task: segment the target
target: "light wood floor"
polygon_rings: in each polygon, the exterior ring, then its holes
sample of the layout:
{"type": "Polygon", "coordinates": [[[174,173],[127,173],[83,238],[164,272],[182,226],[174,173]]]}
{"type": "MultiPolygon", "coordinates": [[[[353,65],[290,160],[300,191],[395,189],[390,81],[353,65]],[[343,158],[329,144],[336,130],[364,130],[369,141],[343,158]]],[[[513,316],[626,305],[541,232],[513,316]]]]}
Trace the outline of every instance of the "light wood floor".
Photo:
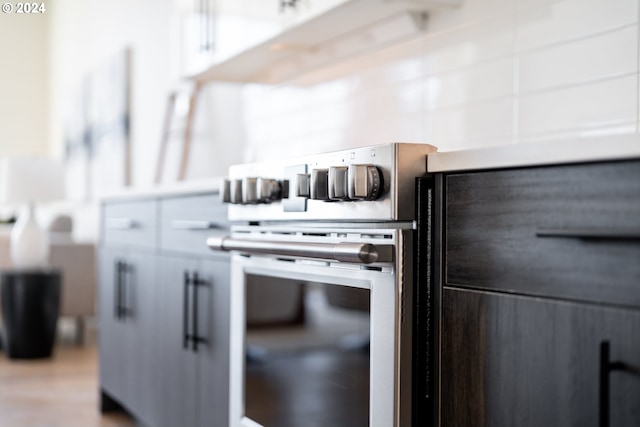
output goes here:
{"type": "Polygon", "coordinates": [[[131,427],[135,425],[129,418],[122,414],[116,413],[102,416],[98,409],[97,351],[95,345],[83,347],[70,344],[58,344],[55,349],[53,358],[34,360],[8,360],[0,350],[0,427],[131,427]]]}

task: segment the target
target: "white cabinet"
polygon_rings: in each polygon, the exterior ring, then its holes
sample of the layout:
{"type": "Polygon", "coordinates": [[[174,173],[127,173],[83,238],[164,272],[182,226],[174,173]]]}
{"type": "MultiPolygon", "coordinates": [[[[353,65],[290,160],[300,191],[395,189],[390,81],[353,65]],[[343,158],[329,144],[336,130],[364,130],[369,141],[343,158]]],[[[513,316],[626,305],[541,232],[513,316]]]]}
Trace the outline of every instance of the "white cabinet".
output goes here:
{"type": "Polygon", "coordinates": [[[183,76],[200,81],[223,81],[275,83],[283,81],[296,72],[306,71],[352,55],[400,41],[423,30],[427,12],[433,9],[458,5],[463,0],[194,0],[176,0],[180,24],[180,62],[183,76]],[[360,44],[363,39],[368,40],[365,45],[360,44]]]}
{"type": "Polygon", "coordinates": [[[349,0],[181,0],[177,0],[176,7],[179,18],[181,45],[181,69],[184,76],[194,75],[217,63],[224,61],[287,30],[329,10],[349,0]]]}

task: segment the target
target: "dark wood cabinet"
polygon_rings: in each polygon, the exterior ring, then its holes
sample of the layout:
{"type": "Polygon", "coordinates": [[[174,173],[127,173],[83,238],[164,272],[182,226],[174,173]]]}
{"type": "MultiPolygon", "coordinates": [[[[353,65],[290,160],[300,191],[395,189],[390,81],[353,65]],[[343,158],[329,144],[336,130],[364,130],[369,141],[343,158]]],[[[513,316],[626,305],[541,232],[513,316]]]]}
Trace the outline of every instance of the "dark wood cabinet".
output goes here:
{"type": "Polygon", "coordinates": [[[640,419],[640,370],[640,312],[595,305],[451,288],[444,288],[442,303],[442,426],[599,426],[600,402],[603,393],[609,393],[609,426],[637,426],[640,419]],[[606,390],[600,379],[602,369],[614,362],[622,362],[626,367],[608,371],[609,383],[606,390]],[[610,349],[609,364],[601,356],[601,345],[608,342],[610,349]]]}
{"type": "Polygon", "coordinates": [[[438,177],[440,195],[436,200],[442,216],[436,221],[441,241],[435,297],[439,305],[439,413],[435,424],[446,426],[485,426],[489,427],[534,426],[611,426],[628,427],[640,425],[640,257],[640,161],[608,162],[443,174],[438,177]]]}

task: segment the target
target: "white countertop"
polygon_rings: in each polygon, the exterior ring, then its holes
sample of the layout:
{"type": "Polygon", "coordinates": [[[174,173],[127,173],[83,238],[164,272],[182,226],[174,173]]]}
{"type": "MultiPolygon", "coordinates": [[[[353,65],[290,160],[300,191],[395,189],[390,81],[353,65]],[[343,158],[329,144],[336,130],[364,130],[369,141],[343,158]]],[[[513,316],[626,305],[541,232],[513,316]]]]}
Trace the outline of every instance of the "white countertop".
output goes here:
{"type": "Polygon", "coordinates": [[[475,149],[434,153],[429,155],[427,161],[427,168],[429,172],[445,172],[503,168],[575,163],[608,160],[616,160],[640,158],[640,134],[633,134],[545,141],[475,149]]]}
{"type": "MultiPolygon", "coordinates": [[[[427,164],[428,172],[447,172],[534,166],[587,162],[595,161],[640,158],[640,134],[632,134],[535,142],[457,151],[439,152],[428,155],[427,164]]],[[[222,176],[162,184],[146,188],[131,188],[102,196],[101,201],[112,201],[185,195],[219,192],[222,176]]]]}
{"type": "Polygon", "coordinates": [[[220,189],[220,185],[223,177],[211,177],[202,179],[188,180],[179,182],[158,184],[152,187],[142,188],[127,188],[117,192],[101,196],[99,201],[115,201],[133,199],[149,198],[173,196],[184,196],[193,194],[214,193],[218,193],[220,189]]]}

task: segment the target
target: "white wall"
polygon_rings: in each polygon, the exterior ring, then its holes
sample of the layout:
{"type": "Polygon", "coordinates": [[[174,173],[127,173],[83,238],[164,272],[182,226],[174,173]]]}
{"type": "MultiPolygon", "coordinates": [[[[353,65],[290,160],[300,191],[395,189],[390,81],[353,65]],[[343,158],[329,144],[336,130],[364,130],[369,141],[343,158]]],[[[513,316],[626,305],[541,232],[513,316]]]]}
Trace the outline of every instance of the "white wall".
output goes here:
{"type": "Polygon", "coordinates": [[[175,79],[175,73],[171,65],[171,0],[88,0],[79,2],[75,0],[57,0],[49,8],[51,27],[49,35],[51,42],[50,62],[51,74],[51,86],[52,136],[57,152],[61,153],[64,148],[64,122],[63,118],[66,98],[89,73],[98,68],[114,54],[129,47],[132,52],[131,94],[132,114],[131,120],[132,162],[132,181],[138,185],[146,185],[152,180],[165,103],[168,89],[175,79]]]}
{"type": "Polygon", "coordinates": [[[47,14],[31,15],[11,13],[0,13],[0,156],[33,155],[45,155],[49,152],[48,139],[47,55],[47,14]]]}
{"type": "Polygon", "coordinates": [[[394,141],[422,141],[437,145],[441,151],[588,135],[638,132],[639,97],[638,70],[638,0],[463,0],[463,6],[457,10],[432,13],[424,36],[399,46],[352,60],[275,87],[252,85],[245,89],[245,123],[248,137],[247,162],[278,157],[281,153],[298,154],[394,141]]]}
{"type": "MultiPolygon", "coordinates": [[[[64,133],[63,116],[66,95],[89,73],[99,67],[115,53],[125,48],[132,48],[131,96],[131,171],[133,187],[146,187],[152,185],[155,174],[166,106],[169,93],[179,82],[179,24],[175,0],[88,0],[81,2],[73,0],[56,0],[55,9],[51,11],[51,24],[52,130],[56,150],[60,153],[64,150],[64,133]]],[[[243,142],[243,135],[240,88],[232,85],[213,85],[207,87],[198,103],[198,108],[187,178],[224,175],[229,164],[241,161],[243,149],[234,150],[234,145],[226,142],[231,140],[243,142]]],[[[176,170],[180,161],[181,148],[174,142],[170,148],[165,170],[176,170]]]]}

